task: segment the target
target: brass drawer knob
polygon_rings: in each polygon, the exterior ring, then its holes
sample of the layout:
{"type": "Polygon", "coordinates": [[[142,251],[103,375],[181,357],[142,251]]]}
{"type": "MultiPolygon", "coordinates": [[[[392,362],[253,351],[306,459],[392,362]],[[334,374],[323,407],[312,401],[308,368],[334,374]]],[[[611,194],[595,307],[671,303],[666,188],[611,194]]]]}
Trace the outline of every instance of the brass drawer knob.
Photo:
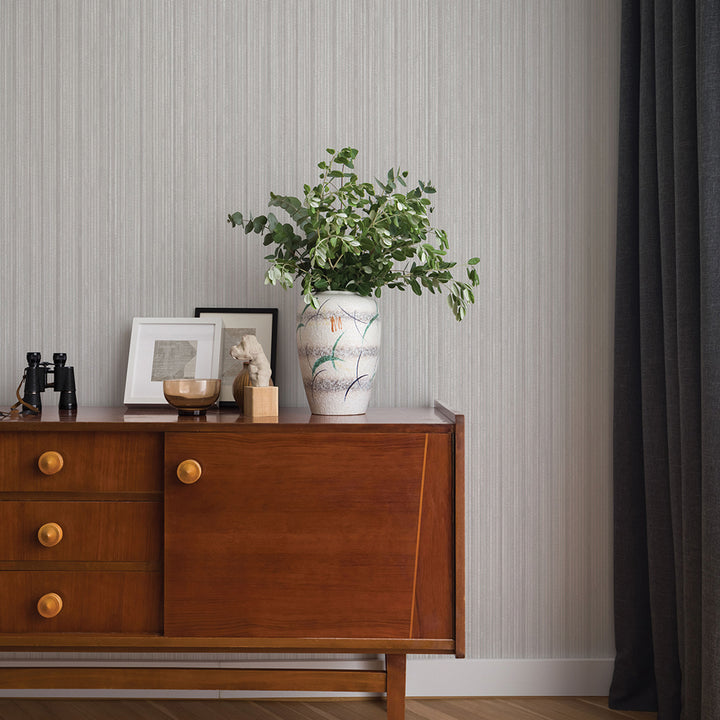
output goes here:
{"type": "Polygon", "coordinates": [[[62,469],[64,462],[62,455],[56,451],[47,451],[42,454],[38,460],[38,467],[41,472],[46,475],[52,475],[57,473],[62,469]]]}
{"type": "Polygon", "coordinates": [[[38,613],[45,618],[52,618],[56,616],[61,612],[63,605],[62,598],[56,593],[52,592],[44,595],[40,598],[37,604],[38,613]]]}
{"type": "Polygon", "coordinates": [[[62,528],[58,523],[50,522],[42,525],[38,531],[37,536],[40,544],[46,547],[53,547],[61,541],[63,537],[63,532],[62,528]]]}
{"type": "Polygon", "coordinates": [[[178,465],[176,473],[179,480],[185,484],[191,484],[198,481],[202,474],[202,469],[198,461],[191,459],[186,459],[178,465]]]}

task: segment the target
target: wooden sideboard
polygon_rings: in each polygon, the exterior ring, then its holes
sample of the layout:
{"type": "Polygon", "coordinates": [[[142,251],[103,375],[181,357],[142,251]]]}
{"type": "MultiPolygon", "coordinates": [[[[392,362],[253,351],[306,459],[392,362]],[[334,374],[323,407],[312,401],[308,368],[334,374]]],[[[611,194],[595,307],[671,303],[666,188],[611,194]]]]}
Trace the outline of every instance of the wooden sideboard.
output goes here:
{"type": "Polygon", "coordinates": [[[178,416],[169,409],[139,410],[82,407],[75,416],[61,418],[54,409],[0,423],[0,651],[57,651],[357,653],[386,656],[384,671],[85,667],[81,666],[0,667],[0,689],[116,688],[368,691],[387,693],[389,719],[404,717],[406,654],[411,653],[464,653],[464,419],[439,405],[430,409],[376,409],[362,416],[322,417],[300,409],[281,410],[278,418],[247,419],[233,411],[217,410],[198,418],[178,416]]]}

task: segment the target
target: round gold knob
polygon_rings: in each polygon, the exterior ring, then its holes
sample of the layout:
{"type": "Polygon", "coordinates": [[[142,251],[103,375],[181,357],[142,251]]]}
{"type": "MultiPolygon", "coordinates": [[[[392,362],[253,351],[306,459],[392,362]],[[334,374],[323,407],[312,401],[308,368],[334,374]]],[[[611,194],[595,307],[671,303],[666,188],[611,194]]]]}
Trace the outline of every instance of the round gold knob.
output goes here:
{"type": "Polygon", "coordinates": [[[38,467],[41,472],[46,475],[52,475],[57,473],[62,469],[64,462],[62,455],[56,451],[47,451],[42,454],[38,460],[38,467]]]}
{"type": "Polygon", "coordinates": [[[54,522],[43,524],[38,531],[37,536],[40,544],[46,547],[53,547],[61,541],[63,537],[63,531],[61,526],[54,522]]]}
{"type": "Polygon", "coordinates": [[[52,618],[56,616],[61,612],[63,605],[62,598],[56,593],[52,592],[44,595],[40,598],[37,604],[38,613],[45,618],[52,618]]]}
{"type": "Polygon", "coordinates": [[[201,476],[202,472],[202,469],[198,461],[191,459],[187,459],[179,464],[176,471],[178,479],[185,484],[191,484],[197,482],[201,476]]]}

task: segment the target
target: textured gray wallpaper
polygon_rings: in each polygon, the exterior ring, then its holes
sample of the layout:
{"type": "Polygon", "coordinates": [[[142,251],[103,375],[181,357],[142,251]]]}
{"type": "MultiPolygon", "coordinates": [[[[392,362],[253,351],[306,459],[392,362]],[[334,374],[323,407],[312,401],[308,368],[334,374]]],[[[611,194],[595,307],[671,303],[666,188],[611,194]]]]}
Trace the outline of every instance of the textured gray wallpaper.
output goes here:
{"type": "Polygon", "coordinates": [[[76,370],[80,405],[121,404],[133,316],[191,316],[195,306],[280,308],[278,381],[283,405],[304,405],[294,346],[295,294],[263,285],[264,247],[224,222],[229,210],[263,210],[270,190],[293,194],[311,179],[326,146],[360,148],[358,171],[371,178],[398,164],[437,185],[435,222],[448,231],[455,259],[479,255],[482,283],[466,322],[457,325],[442,298],[387,293],[382,300],[384,343],[374,404],[417,406],[439,399],[467,414],[469,656],[477,658],[611,657],[611,422],[614,229],[620,0],[147,0],[0,0],[0,238],[3,268],[0,286],[0,405],[10,405],[29,350],[65,351],[76,370]]]}

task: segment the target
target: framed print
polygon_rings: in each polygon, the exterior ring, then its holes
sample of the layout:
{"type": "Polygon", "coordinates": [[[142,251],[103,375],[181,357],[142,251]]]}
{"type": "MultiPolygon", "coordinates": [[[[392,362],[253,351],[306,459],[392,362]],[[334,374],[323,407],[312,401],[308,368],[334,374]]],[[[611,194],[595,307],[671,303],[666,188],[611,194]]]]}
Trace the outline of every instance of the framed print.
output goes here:
{"type": "Polygon", "coordinates": [[[195,308],[195,317],[221,319],[223,326],[223,332],[220,368],[222,383],[220,402],[222,406],[235,405],[232,390],[233,381],[243,366],[242,362],[233,358],[230,354],[230,348],[239,343],[244,335],[251,334],[256,336],[271,366],[273,382],[275,383],[276,361],[277,328],[278,308],[195,308]]]}
{"type": "Polygon", "coordinates": [[[125,389],[124,404],[161,405],[166,404],[163,392],[163,379],[195,378],[200,379],[219,377],[222,330],[222,320],[213,318],[133,318],[132,330],[125,389]]]}

